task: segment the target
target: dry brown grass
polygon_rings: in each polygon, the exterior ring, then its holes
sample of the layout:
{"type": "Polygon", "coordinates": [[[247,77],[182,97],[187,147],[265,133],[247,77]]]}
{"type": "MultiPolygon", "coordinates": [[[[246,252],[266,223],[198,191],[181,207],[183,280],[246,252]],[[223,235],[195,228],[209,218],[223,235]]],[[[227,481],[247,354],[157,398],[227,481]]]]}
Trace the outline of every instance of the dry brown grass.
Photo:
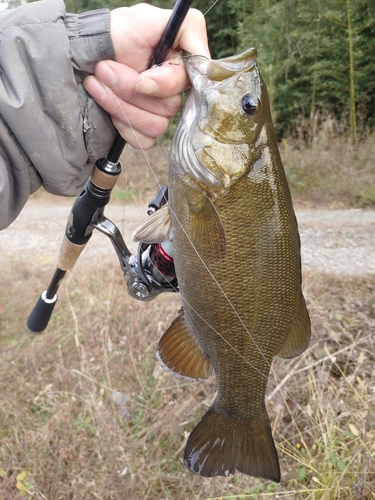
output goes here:
{"type": "MultiPolygon", "coordinates": [[[[215,392],[215,381],[188,383],[161,372],[155,360],[155,344],[178,311],[179,297],[166,293],[147,305],[129,299],[115,256],[111,266],[96,262],[90,267],[83,259],[62,286],[59,302],[47,331],[39,336],[26,332],[25,321],[37,297],[50,280],[53,268],[31,268],[22,260],[6,263],[0,282],[0,387],[2,398],[0,409],[0,500],[32,498],[36,500],[145,500],[192,500],[276,498],[292,500],[367,500],[375,496],[375,275],[362,278],[334,277],[315,273],[305,276],[304,286],[313,325],[313,335],[310,347],[303,355],[292,361],[276,359],[270,379],[267,404],[281,461],[282,479],[280,486],[240,475],[229,478],[206,479],[191,475],[182,464],[183,447],[188,434],[204,412],[215,392]]],[[[352,149],[344,142],[305,151],[284,144],[282,152],[297,202],[330,206],[352,206],[354,198],[343,190],[344,184],[369,186],[368,176],[374,169],[374,145],[369,141],[352,149]],[[302,190],[299,179],[306,183],[302,190]]],[[[123,162],[124,174],[116,190],[117,198],[147,204],[155,195],[157,184],[141,153],[130,151],[123,162]]],[[[166,145],[147,154],[159,181],[165,183],[168,149],[166,145]]]]}
{"type": "Polygon", "coordinates": [[[375,336],[375,277],[342,279],[314,274],[305,277],[305,289],[313,324],[313,338],[308,351],[294,361],[276,360],[269,385],[268,408],[281,461],[282,481],[279,486],[240,475],[229,478],[204,479],[190,474],[182,464],[183,447],[188,433],[203,413],[215,391],[214,378],[206,382],[188,383],[161,372],[155,360],[155,346],[160,336],[179,308],[178,296],[166,294],[148,304],[141,304],[127,297],[124,285],[117,268],[90,268],[80,264],[62,288],[57,308],[47,332],[37,336],[25,331],[24,322],[35,298],[49,279],[49,272],[28,268],[20,262],[15,262],[1,277],[1,343],[0,386],[2,397],[0,412],[0,499],[5,500],[28,498],[54,500],[109,499],[149,499],[153,500],[269,498],[308,499],[374,499],[375,485],[375,336]]]}
{"type": "Polygon", "coordinates": [[[315,139],[311,147],[307,148],[286,140],[281,144],[280,149],[284,165],[295,202],[299,204],[332,208],[355,207],[375,207],[375,139],[374,135],[358,141],[354,146],[346,137],[335,137],[330,130],[328,122],[326,126],[315,139]]]}
{"type": "MultiPolygon", "coordinates": [[[[375,207],[375,135],[360,140],[355,146],[346,137],[334,137],[327,124],[314,141],[311,147],[307,148],[291,140],[284,140],[280,146],[280,151],[294,200],[296,204],[306,206],[317,206],[329,208],[362,207],[375,207]]],[[[169,143],[164,143],[146,153],[151,166],[151,170],[142,152],[134,150],[130,150],[122,162],[125,172],[116,189],[118,198],[133,201],[138,200],[146,205],[153,198],[157,189],[156,177],[160,183],[167,183],[167,172],[169,149],[169,143]]]]}
{"type": "MultiPolygon", "coordinates": [[[[375,135],[360,140],[354,146],[347,137],[335,137],[328,122],[325,128],[318,135],[311,146],[307,147],[293,140],[284,140],[279,146],[281,155],[294,201],[299,206],[322,207],[334,209],[348,207],[375,208],[375,135]]],[[[144,153],[141,151],[127,148],[121,160],[123,172],[113,192],[111,202],[141,203],[145,207],[154,197],[160,184],[167,184],[170,143],[166,141],[144,153]]],[[[42,191],[35,196],[43,196],[42,191]]]]}

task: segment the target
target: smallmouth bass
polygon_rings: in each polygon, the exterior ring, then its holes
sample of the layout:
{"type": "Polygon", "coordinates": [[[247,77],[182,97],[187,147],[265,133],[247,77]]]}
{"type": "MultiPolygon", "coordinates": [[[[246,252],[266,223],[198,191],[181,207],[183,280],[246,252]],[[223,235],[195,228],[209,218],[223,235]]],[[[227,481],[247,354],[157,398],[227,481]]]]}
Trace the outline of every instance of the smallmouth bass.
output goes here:
{"type": "Polygon", "coordinates": [[[174,262],[183,305],[179,314],[159,342],[157,357],[166,370],[176,375],[194,379],[206,379],[213,367],[217,383],[217,397],[188,438],[184,455],[184,464],[194,473],[206,477],[234,474],[236,470],[252,476],[280,481],[279,462],[264,401],[270,366],[274,356],[295,357],[307,348],[310,337],[310,322],[301,288],[300,240],[290,194],[278,149],[270,112],[266,87],[256,66],[256,49],[250,49],[240,55],[216,60],[209,60],[200,56],[187,56],[185,62],[192,86],[173,139],[169,169],[169,204],[154,214],[135,232],[135,239],[148,243],[160,242],[169,238],[173,239],[174,262]]]}

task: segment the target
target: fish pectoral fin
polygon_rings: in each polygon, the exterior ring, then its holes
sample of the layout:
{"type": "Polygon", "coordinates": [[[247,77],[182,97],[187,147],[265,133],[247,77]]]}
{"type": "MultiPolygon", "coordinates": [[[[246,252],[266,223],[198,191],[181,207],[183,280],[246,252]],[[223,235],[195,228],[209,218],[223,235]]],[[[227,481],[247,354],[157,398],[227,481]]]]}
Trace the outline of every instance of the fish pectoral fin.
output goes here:
{"type": "Polygon", "coordinates": [[[268,418],[253,420],[240,420],[223,413],[215,407],[215,402],[193,430],[188,439],[184,454],[184,462],[188,469],[194,473],[205,477],[228,476],[236,471],[255,477],[270,479],[276,482],[280,482],[280,471],[277,453],[274,443],[268,418]]]}
{"type": "Polygon", "coordinates": [[[168,203],[148,217],[132,234],[132,240],[136,242],[140,242],[148,244],[159,243],[170,239],[171,220],[170,215],[170,209],[168,203]]]}
{"type": "Polygon", "coordinates": [[[207,258],[220,258],[225,256],[226,252],[226,240],[225,231],[219,215],[210,199],[204,194],[192,191],[188,201],[189,207],[191,210],[191,237],[192,243],[203,260],[207,258]]]}
{"type": "Polygon", "coordinates": [[[297,314],[292,324],[292,326],[287,336],[281,349],[277,354],[279,357],[286,358],[293,358],[305,351],[309,344],[311,333],[311,324],[304,297],[301,294],[300,306],[297,314]]]}
{"type": "Polygon", "coordinates": [[[159,342],[157,353],[157,358],[163,368],[168,372],[176,376],[197,380],[205,379],[210,375],[212,368],[210,360],[203,350],[193,334],[189,330],[184,315],[183,309],[181,309],[179,315],[163,335],[159,342]]]}

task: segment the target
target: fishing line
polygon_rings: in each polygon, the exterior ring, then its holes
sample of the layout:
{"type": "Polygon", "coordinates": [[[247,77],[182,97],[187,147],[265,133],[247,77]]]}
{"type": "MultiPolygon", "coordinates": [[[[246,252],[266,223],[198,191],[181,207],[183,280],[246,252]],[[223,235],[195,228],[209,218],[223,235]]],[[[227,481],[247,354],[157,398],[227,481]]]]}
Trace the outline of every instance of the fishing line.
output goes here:
{"type": "MultiPolygon", "coordinates": [[[[197,250],[194,245],[177,216],[169,206],[170,210],[173,214],[185,235],[189,241],[200,260],[223,294],[252,340],[254,344],[270,368],[272,367],[259,348],[244,324],[239,315],[219,283],[217,281],[215,277],[209,269],[197,250]]],[[[148,158],[146,151],[142,146],[140,141],[125,111],[121,107],[120,103],[115,94],[114,95],[115,100],[118,105],[120,110],[124,116],[145,159],[147,164],[151,171],[159,188],[162,187],[153,168],[148,158]]],[[[219,335],[221,339],[225,341],[235,353],[263,377],[268,380],[268,376],[263,373],[242,356],[220,333],[191,306],[185,298],[181,296],[182,299],[200,319],[206,323],[215,333],[219,335]]],[[[177,291],[167,277],[166,279],[175,291],[177,291]]]]}
{"type": "MultiPolygon", "coordinates": [[[[268,362],[261,350],[257,345],[229,298],[202,258],[174,212],[170,209],[182,230],[192,246],[198,257],[220,290],[235,313],[245,330],[249,335],[255,346],[269,367],[278,384],[274,380],[270,380],[269,375],[265,374],[255,366],[232,346],[223,336],[220,332],[215,329],[212,325],[195,310],[184,297],[181,296],[182,301],[213,331],[247,364],[270,384],[277,388],[282,382],[272,364],[268,362]]],[[[319,427],[317,423],[306,413],[298,402],[288,390],[280,386],[279,391],[287,408],[287,397],[295,404],[298,409],[306,418],[322,438],[325,445],[334,451],[335,455],[345,464],[347,469],[354,474],[354,475],[369,492],[372,492],[366,481],[359,476],[340,454],[331,443],[326,434],[319,427]]],[[[125,112],[121,107],[116,95],[114,94],[115,99],[131,130],[145,159],[147,164],[151,171],[159,188],[161,185],[146,153],[140,142],[138,137],[125,112]]]]}
{"type": "MultiPolygon", "coordinates": [[[[203,17],[207,17],[206,16],[220,0],[215,0],[209,8],[203,13],[203,17]]],[[[179,44],[179,42],[178,42],[173,45],[168,53],[167,52],[166,59],[172,53],[179,44]]],[[[186,32],[186,33],[190,33],[198,24],[200,21],[201,20],[197,20],[186,32]]],[[[165,61],[156,66],[160,66],[166,62],[168,62],[169,61],[165,61]]]]}
{"type": "MultiPolygon", "coordinates": [[[[263,358],[267,365],[272,369],[271,362],[270,364],[257,344],[227,295],[219,283],[199,254],[189,236],[186,232],[175,213],[173,213],[177,221],[198,257],[222,293],[241,324],[249,336],[255,347],[263,358]]],[[[130,128],[142,152],[160,190],[161,186],[154,171],[153,170],[145,152],[140,143],[131,124],[129,119],[123,110],[122,110],[115,94],[114,95],[115,99],[120,109],[123,113],[130,128]]],[[[203,14],[203,18],[215,7],[220,0],[215,0],[212,4],[203,14]]],[[[172,46],[166,57],[168,57],[178,45],[180,43],[178,42],[172,46]]],[[[194,27],[201,21],[199,20],[186,32],[188,33],[194,29],[194,27]]],[[[185,57],[192,57],[189,55],[187,56],[183,56],[179,59],[181,60],[185,57]]]]}
{"type": "MultiPolygon", "coordinates": [[[[272,365],[266,358],[252,336],[224,290],[200,255],[176,214],[172,210],[170,206],[169,208],[176,219],[181,228],[192,247],[205,268],[212,278],[225,298],[252,341],[254,345],[261,355],[266,363],[271,369],[272,365]]],[[[142,146],[138,137],[126,113],[121,107],[116,95],[114,94],[115,99],[128,124],[148,165],[160,190],[161,185],[154,170],[151,165],[146,152],[142,146]]],[[[201,317],[187,301],[182,297],[185,302],[194,312],[201,319],[217,334],[230,345],[217,330],[201,317]]],[[[263,374],[253,365],[248,360],[247,362],[250,366],[257,371],[264,377],[268,379],[268,375],[263,374]]],[[[245,359],[233,346],[229,346],[243,359],[245,359]]],[[[168,279],[166,280],[171,284],[168,279]]]]}
{"type": "MultiPolygon", "coordinates": [[[[200,255],[175,213],[172,212],[185,235],[205,268],[212,278],[234,312],[244,329],[248,334],[254,345],[269,367],[276,380],[281,384],[281,379],[275,371],[271,363],[269,363],[265,356],[255,341],[238,313],[220,284],[210,270],[200,255]]],[[[359,476],[345,460],[330,442],[327,436],[304,410],[287,389],[280,387],[280,393],[281,393],[285,404],[287,405],[286,396],[295,404],[299,411],[303,414],[313,427],[321,436],[326,446],[333,450],[334,452],[346,466],[369,492],[372,492],[366,481],[359,476]]],[[[270,380],[269,375],[264,374],[240,353],[206,320],[181,296],[184,303],[210,328],[244,361],[254,370],[269,382],[278,388],[278,384],[273,380],[270,380]]],[[[142,146],[134,128],[131,123],[126,113],[122,108],[117,96],[113,92],[114,98],[130,129],[134,136],[150,170],[154,177],[157,185],[160,189],[161,185],[153,168],[145,150],[142,146]]],[[[221,0],[216,0],[204,14],[205,15],[221,0]]],[[[170,51],[168,55],[178,46],[178,42],[170,51]]],[[[189,29],[190,32],[199,21],[189,29]]]]}
{"type": "MultiPolygon", "coordinates": [[[[177,220],[197,255],[210,275],[211,275],[222,293],[252,341],[254,345],[268,365],[278,384],[274,381],[271,381],[276,389],[282,382],[272,365],[273,362],[269,363],[251,335],[246,326],[227,295],[209,269],[201,257],[175,214],[176,220],[177,220]]],[[[280,387],[280,392],[282,396],[285,404],[286,402],[286,396],[290,398],[296,406],[321,436],[324,442],[328,444],[329,446],[368,491],[372,492],[372,491],[365,481],[352,469],[330,442],[325,434],[312,419],[302,408],[298,402],[294,398],[287,389],[280,387]]],[[[264,374],[246,359],[211,325],[203,318],[188,304],[189,306],[194,312],[202,320],[230,346],[237,354],[241,358],[263,377],[269,382],[269,376],[264,374]]],[[[220,0],[216,0],[204,13],[204,17],[213,9],[220,0]]],[[[197,22],[189,31],[199,22],[198,20],[197,22]]],[[[147,156],[144,150],[143,155],[147,156]]],[[[152,171],[155,178],[156,176],[152,169],[152,171]]],[[[182,298],[186,303],[187,303],[186,299],[182,298]]],[[[172,51],[178,44],[171,49],[172,51]]],[[[160,188],[160,185],[158,181],[157,182],[160,188]]],[[[150,163],[148,162],[149,166],[151,167],[150,163]]]]}

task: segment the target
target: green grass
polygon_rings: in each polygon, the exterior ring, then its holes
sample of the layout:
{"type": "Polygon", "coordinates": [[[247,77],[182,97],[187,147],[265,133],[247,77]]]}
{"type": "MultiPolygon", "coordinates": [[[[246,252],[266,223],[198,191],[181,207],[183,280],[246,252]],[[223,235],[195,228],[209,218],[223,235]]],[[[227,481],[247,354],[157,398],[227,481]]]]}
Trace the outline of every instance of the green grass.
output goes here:
{"type": "Polygon", "coordinates": [[[140,194],[138,190],[136,189],[127,189],[123,190],[115,187],[111,195],[111,200],[114,201],[119,201],[129,203],[135,203],[139,200],[140,194]]]}

